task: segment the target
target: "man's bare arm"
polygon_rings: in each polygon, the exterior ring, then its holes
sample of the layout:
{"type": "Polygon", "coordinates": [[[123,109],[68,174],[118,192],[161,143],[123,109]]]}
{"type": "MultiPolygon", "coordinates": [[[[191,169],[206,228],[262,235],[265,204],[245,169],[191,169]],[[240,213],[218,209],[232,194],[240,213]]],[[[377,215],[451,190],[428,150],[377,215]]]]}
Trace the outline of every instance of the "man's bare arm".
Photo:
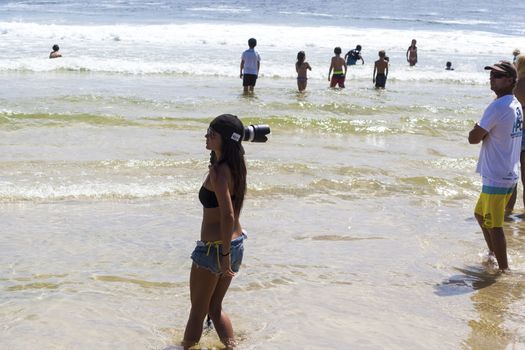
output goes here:
{"type": "Polygon", "coordinates": [[[473,129],[469,132],[468,140],[470,144],[477,144],[483,140],[484,138],[488,133],[488,132],[477,124],[476,124],[473,129]]]}

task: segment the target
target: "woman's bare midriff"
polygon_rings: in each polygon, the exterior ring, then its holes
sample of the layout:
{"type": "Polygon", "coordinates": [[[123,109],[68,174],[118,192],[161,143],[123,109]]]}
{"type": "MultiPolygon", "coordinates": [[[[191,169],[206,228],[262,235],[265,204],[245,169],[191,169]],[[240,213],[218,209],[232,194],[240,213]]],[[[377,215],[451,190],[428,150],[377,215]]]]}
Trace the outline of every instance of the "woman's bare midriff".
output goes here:
{"type": "MultiPolygon", "coordinates": [[[[201,227],[201,241],[207,242],[208,241],[214,241],[221,240],[220,210],[219,208],[203,208],[203,219],[201,227]]],[[[231,240],[233,240],[238,237],[242,234],[242,229],[238,218],[236,218],[232,235],[231,240]]]]}

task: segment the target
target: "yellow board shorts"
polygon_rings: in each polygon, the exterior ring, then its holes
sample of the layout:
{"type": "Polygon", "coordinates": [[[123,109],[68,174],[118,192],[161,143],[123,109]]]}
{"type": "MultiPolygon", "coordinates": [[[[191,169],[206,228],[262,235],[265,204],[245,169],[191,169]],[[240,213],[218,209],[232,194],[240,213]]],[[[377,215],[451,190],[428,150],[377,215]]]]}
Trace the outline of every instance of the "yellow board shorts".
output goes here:
{"type": "Polygon", "coordinates": [[[505,187],[496,187],[483,185],[481,193],[475,208],[475,214],[483,217],[483,226],[490,229],[503,227],[505,208],[511,196],[515,186],[509,188],[505,187]]]}

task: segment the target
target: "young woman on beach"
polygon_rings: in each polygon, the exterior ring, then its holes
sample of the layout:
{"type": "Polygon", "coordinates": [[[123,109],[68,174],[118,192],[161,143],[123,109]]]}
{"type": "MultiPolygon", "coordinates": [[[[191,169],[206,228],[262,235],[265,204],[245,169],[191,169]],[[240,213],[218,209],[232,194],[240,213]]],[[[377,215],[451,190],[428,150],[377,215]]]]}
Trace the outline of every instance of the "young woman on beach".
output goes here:
{"type": "Polygon", "coordinates": [[[301,92],[305,90],[307,85],[307,70],[312,70],[312,69],[308,62],[305,62],[305,52],[303,51],[299,51],[297,55],[297,61],[295,67],[296,67],[297,77],[297,82],[298,90],[301,92]]]}
{"type": "Polygon", "coordinates": [[[203,206],[203,215],[200,238],[191,256],[193,261],[190,276],[190,287],[191,309],[184,335],[183,346],[187,350],[199,342],[203,329],[203,323],[207,314],[212,321],[219,337],[227,349],[232,349],[235,345],[232,323],[222,308],[223,299],[235,274],[239,269],[243,256],[243,242],[246,236],[243,232],[239,219],[246,190],[246,169],[242,144],[244,129],[242,122],[234,115],[224,114],[215,118],[210,124],[206,134],[206,148],[211,151],[210,162],[208,174],[199,192],[199,199],[203,206]]]}
{"type": "Polygon", "coordinates": [[[407,63],[408,61],[410,66],[415,66],[418,60],[417,53],[417,48],[416,43],[418,42],[414,39],[412,39],[411,44],[408,48],[406,53],[407,63]]]}

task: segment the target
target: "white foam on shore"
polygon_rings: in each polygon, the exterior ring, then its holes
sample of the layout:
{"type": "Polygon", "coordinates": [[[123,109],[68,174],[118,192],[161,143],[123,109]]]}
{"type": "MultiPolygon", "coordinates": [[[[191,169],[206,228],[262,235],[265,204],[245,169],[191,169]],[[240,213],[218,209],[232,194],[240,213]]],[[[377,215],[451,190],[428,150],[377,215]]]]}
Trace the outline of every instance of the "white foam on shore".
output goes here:
{"type": "Polygon", "coordinates": [[[0,191],[0,202],[29,201],[58,200],[85,199],[112,200],[110,199],[131,199],[146,198],[179,195],[183,195],[186,191],[178,190],[175,185],[166,183],[153,185],[149,184],[139,184],[91,183],[71,184],[67,185],[61,184],[37,184],[34,186],[15,186],[9,183],[0,183],[4,185],[0,191]]]}
{"type": "Polygon", "coordinates": [[[247,38],[254,37],[258,39],[258,48],[262,57],[261,75],[274,78],[295,78],[294,62],[297,51],[306,50],[307,59],[314,68],[309,77],[316,79],[325,79],[334,46],[341,46],[344,53],[359,43],[363,46],[363,53],[366,63],[365,67],[352,67],[350,74],[356,78],[371,79],[373,60],[377,59],[377,51],[384,48],[391,59],[391,78],[402,80],[448,80],[461,83],[486,83],[486,75],[482,67],[499,59],[510,59],[512,49],[519,46],[519,37],[483,32],[450,30],[444,31],[365,29],[350,27],[319,27],[274,25],[212,24],[203,23],[158,25],[64,25],[15,22],[0,22],[0,49],[4,52],[11,52],[11,56],[0,59],[0,71],[29,71],[42,72],[58,70],[123,73],[128,74],[185,74],[210,75],[234,77],[238,75],[240,55],[246,47],[247,38]],[[420,59],[417,69],[408,68],[405,59],[405,52],[412,38],[417,38],[420,59]],[[56,43],[60,44],[64,58],[56,60],[47,59],[51,46],[56,43]],[[456,68],[456,72],[443,72],[445,62],[451,60],[456,68]]]}
{"type": "Polygon", "coordinates": [[[240,13],[251,12],[251,9],[246,8],[242,7],[237,8],[233,7],[221,6],[214,6],[212,7],[209,6],[205,7],[194,7],[186,9],[189,11],[202,12],[216,12],[229,13],[236,14],[240,13]]]}

